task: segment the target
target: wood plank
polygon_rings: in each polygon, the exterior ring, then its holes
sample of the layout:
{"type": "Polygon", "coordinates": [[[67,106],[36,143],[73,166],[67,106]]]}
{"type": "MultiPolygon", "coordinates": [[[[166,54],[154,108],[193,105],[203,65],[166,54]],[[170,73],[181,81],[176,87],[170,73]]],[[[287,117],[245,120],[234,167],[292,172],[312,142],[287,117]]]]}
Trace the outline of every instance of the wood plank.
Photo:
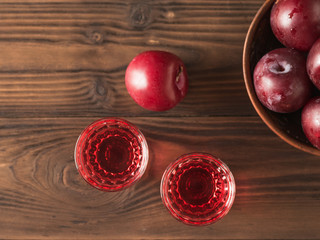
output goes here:
{"type": "Polygon", "coordinates": [[[252,108],[246,93],[242,77],[241,58],[244,39],[252,18],[264,0],[187,0],[181,1],[163,0],[159,1],[67,0],[0,0],[0,207],[0,239],[320,239],[320,162],[318,158],[299,151],[283,142],[264,125],[252,108]],[[74,165],[73,152],[76,139],[83,128],[96,119],[105,116],[123,116],[138,126],[146,136],[150,149],[150,162],[143,178],[131,188],[118,193],[105,193],[92,188],[81,179],[74,165]],[[160,179],[167,165],[180,155],[193,151],[211,152],[226,162],[234,174],[237,186],[236,200],[229,214],[214,225],[196,228],[184,225],[172,218],[163,205],[159,193],[160,179]],[[167,50],[180,56],[186,64],[190,77],[190,90],[185,100],[175,108],[164,113],[150,112],[137,106],[127,93],[124,84],[125,67],[137,53],[150,49],[167,50]]]}
{"type": "Polygon", "coordinates": [[[0,74],[0,116],[5,117],[19,117],[28,116],[32,117],[61,116],[94,116],[98,117],[111,116],[138,116],[143,115],[182,116],[188,116],[204,114],[207,115],[256,115],[247,96],[243,82],[237,77],[242,73],[225,73],[221,70],[218,72],[211,70],[194,73],[194,81],[190,81],[190,88],[187,97],[175,108],[169,111],[161,113],[148,111],[137,105],[129,95],[126,90],[124,82],[124,71],[113,72],[111,73],[85,71],[81,71],[72,73],[67,72],[53,73],[38,73],[0,74]]]}
{"type": "Polygon", "coordinates": [[[74,164],[73,151],[76,139],[84,127],[96,119],[92,118],[35,118],[0,118],[0,214],[0,238],[51,238],[86,239],[90,238],[129,239],[155,238],[162,239],[319,239],[320,195],[320,163],[319,158],[299,151],[286,144],[276,136],[256,117],[201,117],[169,118],[144,117],[128,118],[128,120],[137,125],[146,136],[150,149],[150,162],[146,173],[138,183],[125,191],[114,193],[101,192],[87,185],[78,174],[74,164]],[[187,226],[172,218],[162,204],[159,193],[160,178],[167,165],[180,155],[193,151],[202,151],[211,153],[221,158],[231,169],[236,179],[237,193],[234,205],[230,213],[223,219],[214,225],[196,228],[187,226]]]}
{"type": "Polygon", "coordinates": [[[251,20],[263,1],[259,0],[235,1],[168,1],[139,3],[135,1],[74,1],[30,1],[14,2],[0,0],[0,102],[0,117],[65,116],[90,116],[101,117],[106,115],[139,116],[196,116],[201,114],[208,115],[255,115],[247,96],[242,77],[241,58],[244,39],[251,20]],[[155,113],[139,108],[127,93],[124,84],[124,77],[126,66],[136,54],[149,49],[167,50],[176,54],[186,63],[190,77],[190,90],[184,102],[171,111],[164,113],[155,113]]]}

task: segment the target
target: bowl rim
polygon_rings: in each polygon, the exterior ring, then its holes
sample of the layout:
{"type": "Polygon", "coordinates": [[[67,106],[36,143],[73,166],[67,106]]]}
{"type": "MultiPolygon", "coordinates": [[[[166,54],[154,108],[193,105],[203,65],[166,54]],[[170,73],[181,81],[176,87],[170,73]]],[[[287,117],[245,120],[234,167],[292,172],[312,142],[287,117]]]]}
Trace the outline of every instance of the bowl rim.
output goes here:
{"type": "Polygon", "coordinates": [[[252,75],[250,69],[250,49],[253,39],[258,28],[260,22],[263,17],[271,8],[276,0],[266,0],[260,8],[253,19],[248,30],[245,40],[242,59],[243,75],[246,88],[250,100],[256,111],[265,124],[277,135],[283,140],[292,146],[305,152],[315,155],[320,156],[320,150],[307,144],[297,140],[288,135],[285,131],[276,125],[273,120],[269,115],[266,108],[262,105],[258,99],[254,90],[252,75]]]}

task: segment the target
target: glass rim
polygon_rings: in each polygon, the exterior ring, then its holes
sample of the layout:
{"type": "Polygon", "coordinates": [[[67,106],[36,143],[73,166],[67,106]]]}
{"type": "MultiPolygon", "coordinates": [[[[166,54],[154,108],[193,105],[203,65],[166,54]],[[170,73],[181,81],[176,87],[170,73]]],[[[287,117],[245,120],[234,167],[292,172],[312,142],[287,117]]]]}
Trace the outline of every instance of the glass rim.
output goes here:
{"type": "Polygon", "coordinates": [[[178,220],[186,224],[194,226],[199,226],[208,225],[216,222],[225,216],[230,210],[233,204],[235,198],[236,188],[235,180],[233,175],[231,171],[227,165],[219,158],[211,154],[203,152],[193,152],[185,154],[180,156],[174,161],[169,164],[163,174],[161,179],[160,188],[160,193],[162,201],[165,206],[172,216],[178,220]],[[228,185],[230,190],[227,195],[227,199],[221,208],[220,211],[213,215],[210,219],[204,220],[198,219],[194,219],[191,217],[182,216],[178,212],[176,208],[174,208],[170,202],[168,195],[168,186],[167,181],[170,174],[175,168],[178,164],[184,163],[194,156],[198,156],[201,161],[201,157],[206,157],[206,160],[213,162],[223,169],[228,180],[228,185]]]}
{"type": "Polygon", "coordinates": [[[74,159],[76,167],[79,173],[84,180],[91,186],[99,190],[109,192],[119,191],[127,188],[135,183],[142,177],[146,170],[148,164],[149,158],[149,150],[147,142],[145,137],[138,127],[133,124],[127,120],[117,117],[104,117],[106,118],[101,118],[92,122],[83,129],[78,137],[75,145],[74,154],[74,159]],[[83,170],[84,168],[85,175],[89,175],[87,171],[83,166],[83,160],[79,159],[78,155],[80,154],[81,148],[80,144],[83,144],[87,138],[87,137],[90,132],[94,127],[109,123],[113,123],[112,122],[116,125],[126,126],[126,129],[129,129],[137,138],[141,146],[143,152],[140,166],[138,171],[136,175],[125,183],[119,184],[112,186],[107,186],[107,189],[101,186],[100,183],[89,177],[88,180],[80,170],[79,172],[79,164],[83,170]],[[86,132],[88,134],[84,137],[83,137],[86,132]],[[89,179],[95,183],[90,182],[89,179]]]}

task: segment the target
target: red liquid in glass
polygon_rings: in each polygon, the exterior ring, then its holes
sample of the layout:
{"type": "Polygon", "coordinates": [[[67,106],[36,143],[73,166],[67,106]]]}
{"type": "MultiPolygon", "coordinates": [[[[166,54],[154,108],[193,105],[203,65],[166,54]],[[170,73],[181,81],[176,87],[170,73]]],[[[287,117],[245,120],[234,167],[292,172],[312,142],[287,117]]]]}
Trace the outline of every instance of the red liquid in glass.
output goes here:
{"type": "Polygon", "coordinates": [[[80,136],[76,148],[76,161],[80,174],[92,185],[100,189],[110,191],[118,190],[130,185],[139,178],[141,177],[146,167],[148,155],[146,142],[141,132],[132,125],[124,121],[124,120],[112,119],[98,121],[89,126],[80,136]]]}
{"type": "Polygon", "coordinates": [[[185,155],[169,166],[162,179],[162,187],[161,192],[163,201],[173,216],[188,224],[193,224],[198,225],[211,223],[219,219],[225,215],[231,207],[234,197],[234,193],[235,189],[232,174],[226,166],[221,164],[222,162],[209,155],[189,154],[191,155],[185,155]]]}

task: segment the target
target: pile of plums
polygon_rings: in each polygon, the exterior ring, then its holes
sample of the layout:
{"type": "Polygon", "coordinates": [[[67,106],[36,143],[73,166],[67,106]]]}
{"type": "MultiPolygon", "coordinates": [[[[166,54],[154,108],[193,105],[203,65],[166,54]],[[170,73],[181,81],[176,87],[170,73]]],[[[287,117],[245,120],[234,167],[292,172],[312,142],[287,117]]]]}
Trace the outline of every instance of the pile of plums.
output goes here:
{"type": "Polygon", "coordinates": [[[261,58],[255,67],[254,72],[254,85],[257,96],[263,105],[274,112],[283,113],[287,113],[294,112],[302,108],[301,117],[302,128],[308,140],[316,147],[320,150],[320,94],[318,91],[318,96],[314,96],[313,91],[314,85],[319,91],[320,87],[320,0],[277,0],[274,4],[271,11],[270,20],[271,27],[273,32],[276,37],[285,47],[272,50],[261,58]]]}

